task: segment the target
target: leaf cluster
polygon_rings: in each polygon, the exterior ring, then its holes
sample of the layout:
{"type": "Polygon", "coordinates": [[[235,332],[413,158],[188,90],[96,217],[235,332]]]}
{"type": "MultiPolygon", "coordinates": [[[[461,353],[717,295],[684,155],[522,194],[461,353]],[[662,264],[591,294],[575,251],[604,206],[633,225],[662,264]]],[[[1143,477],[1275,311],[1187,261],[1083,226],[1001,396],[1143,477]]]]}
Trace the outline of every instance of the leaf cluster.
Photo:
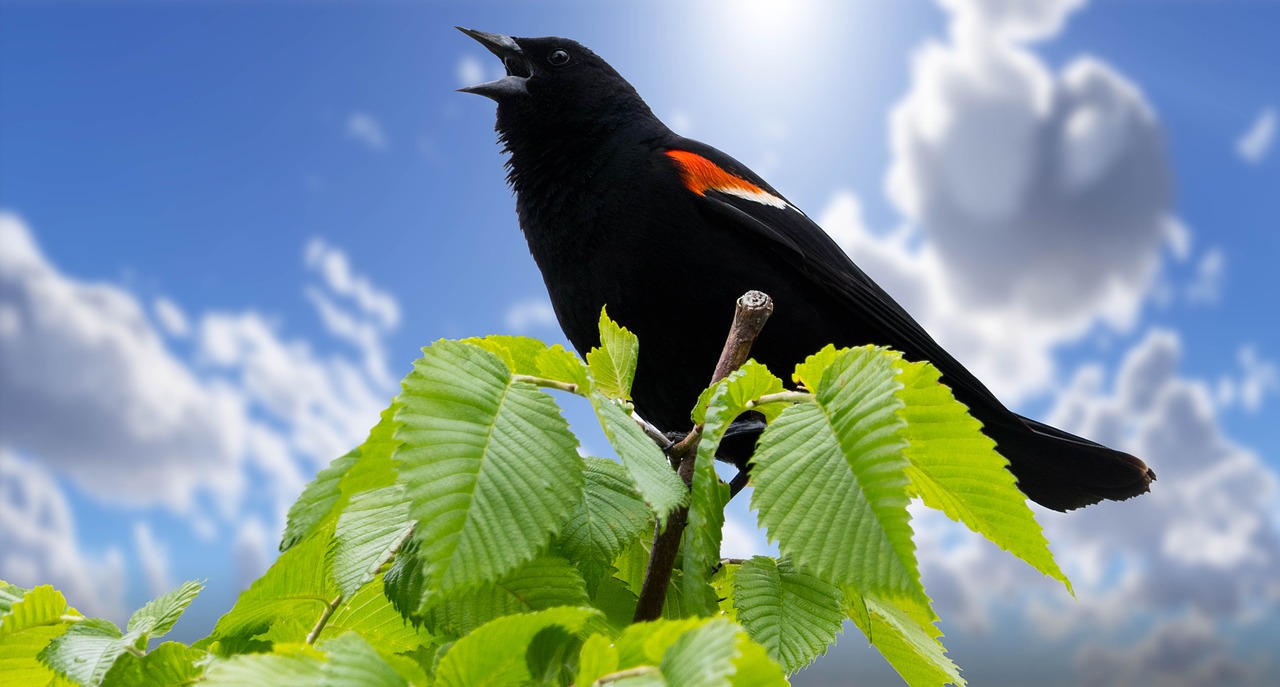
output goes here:
{"type": "Polygon", "coordinates": [[[189,647],[169,641],[148,651],[150,640],[165,635],[201,588],[193,581],[145,605],[122,630],[104,620],[83,617],[51,586],[23,589],[0,582],[0,682],[36,685],[316,684],[321,685],[777,685],[824,653],[849,619],[911,685],[965,684],[944,649],[919,573],[908,505],[914,497],[983,535],[1044,573],[1067,584],[1002,457],[931,367],[882,348],[822,349],[797,366],[788,385],[760,364],[749,362],[704,392],[690,415],[700,439],[687,486],[628,402],[640,349],[636,336],[601,313],[601,346],[582,359],[561,347],[511,335],[438,342],[426,348],[366,441],[322,470],[290,510],[278,561],[243,593],[208,637],[189,647]],[[717,447],[734,420],[750,410],[768,421],[751,464],[751,505],[781,556],[722,561],[721,532],[730,491],[713,468],[717,447]],[[682,507],[688,516],[660,621],[632,623],[655,536],[682,507]],[[583,456],[557,401],[576,398],[591,408],[618,459],[583,456]]]}

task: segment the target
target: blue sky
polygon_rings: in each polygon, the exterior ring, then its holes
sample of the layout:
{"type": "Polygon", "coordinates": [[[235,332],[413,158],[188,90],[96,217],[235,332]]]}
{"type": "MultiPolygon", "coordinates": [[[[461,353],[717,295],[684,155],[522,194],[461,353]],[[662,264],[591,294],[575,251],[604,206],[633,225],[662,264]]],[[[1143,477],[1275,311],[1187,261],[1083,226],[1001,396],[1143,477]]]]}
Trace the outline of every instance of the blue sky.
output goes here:
{"type": "MultiPolygon", "coordinates": [[[[976,685],[1026,682],[1151,684],[1154,676],[1202,684],[1250,683],[1266,676],[1266,631],[1279,631],[1280,428],[1275,421],[1280,332],[1273,301],[1280,283],[1280,156],[1273,143],[1280,104],[1280,4],[1263,2],[895,1],[862,2],[454,3],[0,3],[0,297],[0,578],[61,583],[80,607],[118,616],[169,583],[208,577],[210,587],[180,629],[199,637],[273,552],[284,509],[317,468],[361,438],[422,345],[437,339],[507,331],[561,340],[518,227],[493,132],[493,104],[452,90],[497,69],[496,60],[451,27],[576,38],[610,60],[673,128],[734,154],[823,224],[858,261],[1014,406],[1143,453],[1162,478],[1150,498],[1041,519],[1078,587],[1078,603],[938,521],[921,519],[925,581],[938,602],[953,655],[976,685]],[[1170,645],[1188,657],[1190,668],[1168,675],[1170,645]]],[[[887,679],[880,661],[850,636],[796,684],[841,684],[848,674],[887,679]]],[[[742,553],[765,546],[745,505],[735,503],[728,542],[742,553]]]]}

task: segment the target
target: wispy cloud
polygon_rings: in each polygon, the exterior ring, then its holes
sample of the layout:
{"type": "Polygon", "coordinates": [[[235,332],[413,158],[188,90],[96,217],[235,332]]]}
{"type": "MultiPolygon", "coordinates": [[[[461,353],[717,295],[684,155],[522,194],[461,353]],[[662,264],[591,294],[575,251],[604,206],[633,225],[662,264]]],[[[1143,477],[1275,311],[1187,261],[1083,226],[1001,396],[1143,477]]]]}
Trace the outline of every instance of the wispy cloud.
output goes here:
{"type": "Polygon", "coordinates": [[[373,150],[381,152],[388,147],[388,139],[381,124],[371,114],[363,112],[354,112],[347,118],[347,132],[350,137],[366,145],[373,150]]]}
{"type": "Polygon", "coordinates": [[[519,301],[511,305],[508,309],[505,316],[505,322],[507,329],[513,332],[522,334],[537,330],[555,326],[557,321],[551,304],[544,298],[533,298],[519,301]]]}
{"type": "Polygon", "coordinates": [[[1236,146],[1237,153],[1247,162],[1255,164],[1262,162],[1268,155],[1273,145],[1275,139],[1277,126],[1277,110],[1273,107],[1268,107],[1261,112],[1248,130],[1243,133],[1237,141],[1236,146]]]}
{"type": "Polygon", "coordinates": [[[167,550],[155,537],[149,524],[143,520],[135,523],[133,534],[138,562],[147,583],[148,592],[151,597],[156,597],[171,590],[172,584],[169,573],[169,558],[167,550]]]}

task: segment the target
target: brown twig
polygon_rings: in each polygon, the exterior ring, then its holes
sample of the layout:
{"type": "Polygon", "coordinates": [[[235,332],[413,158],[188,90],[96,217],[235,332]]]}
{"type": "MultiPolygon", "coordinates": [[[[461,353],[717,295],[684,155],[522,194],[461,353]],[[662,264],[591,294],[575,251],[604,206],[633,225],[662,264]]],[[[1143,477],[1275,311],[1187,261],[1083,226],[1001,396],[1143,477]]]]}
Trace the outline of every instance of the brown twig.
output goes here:
{"type": "MultiPolygon", "coordinates": [[[[688,507],[680,507],[670,514],[666,528],[655,534],[654,542],[634,617],[634,623],[660,619],[679,546],[688,519],[688,507]]],[[[733,322],[711,380],[711,385],[719,382],[747,361],[752,346],[773,310],[773,301],[761,291],[749,291],[738,299],[733,322]]],[[[692,483],[697,447],[702,435],[702,426],[695,426],[691,432],[669,451],[673,460],[679,458],[678,471],[687,486],[692,483]]]]}

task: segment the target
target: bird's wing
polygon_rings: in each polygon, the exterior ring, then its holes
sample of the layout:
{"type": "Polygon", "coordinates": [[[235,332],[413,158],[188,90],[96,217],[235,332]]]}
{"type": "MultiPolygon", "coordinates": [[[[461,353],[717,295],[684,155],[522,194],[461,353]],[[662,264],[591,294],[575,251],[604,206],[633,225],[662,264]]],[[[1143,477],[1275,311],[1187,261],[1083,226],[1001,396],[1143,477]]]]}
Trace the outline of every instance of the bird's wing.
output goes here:
{"type": "Polygon", "coordinates": [[[847,316],[872,325],[876,331],[893,333],[884,341],[871,342],[901,350],[909,359],[929,361],[938,367],[950,386],[964,391],[964,398],[986,401],[1003,407],[993,394],[971,373],[948,353],[887,293],[857,266],[823,229],[745,166],[714,148],[689,139],[680,139],[667,153],[687,175],[687,166],[709,163],[725,173],[746,182],[746,186],[718,188],[713,184],[717,173],[713,170],[701,169],[701,180],[685,176],[686,186],[695,193],[699,206],[712,218],[733,231],[756,237],[795,271],[833,295],[847,307],[847,316]],[[688,156],[682,160],[670,151],[680,151],[688,156]],[[752,196],[757,190],[769,197],[752,196]]]}

